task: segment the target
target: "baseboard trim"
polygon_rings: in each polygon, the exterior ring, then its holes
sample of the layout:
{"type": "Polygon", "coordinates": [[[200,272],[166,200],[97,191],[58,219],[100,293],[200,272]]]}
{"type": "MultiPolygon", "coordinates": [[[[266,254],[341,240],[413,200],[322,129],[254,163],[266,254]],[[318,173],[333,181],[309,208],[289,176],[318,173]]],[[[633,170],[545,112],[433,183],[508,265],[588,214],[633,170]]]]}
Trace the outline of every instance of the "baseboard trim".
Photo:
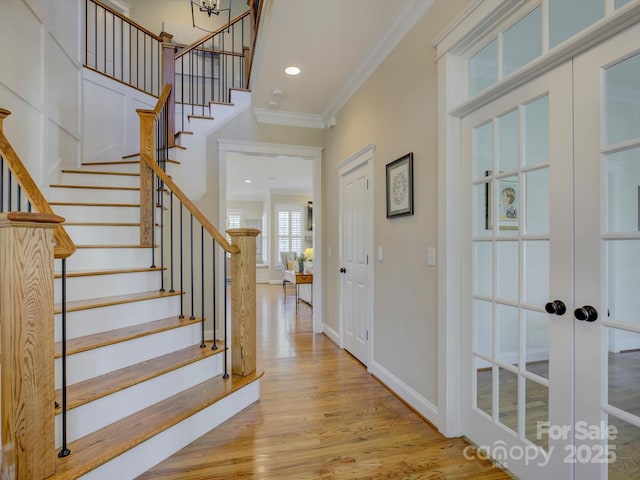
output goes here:
{"type": "Polygon", "coordinates": [[[323,332],[331,341],[335,343],[338,347],[343,348],[341,344],[340,343],[340,336],[338,332],[329,326],[325,323],[324,325],[323,323],[323,332]]]}

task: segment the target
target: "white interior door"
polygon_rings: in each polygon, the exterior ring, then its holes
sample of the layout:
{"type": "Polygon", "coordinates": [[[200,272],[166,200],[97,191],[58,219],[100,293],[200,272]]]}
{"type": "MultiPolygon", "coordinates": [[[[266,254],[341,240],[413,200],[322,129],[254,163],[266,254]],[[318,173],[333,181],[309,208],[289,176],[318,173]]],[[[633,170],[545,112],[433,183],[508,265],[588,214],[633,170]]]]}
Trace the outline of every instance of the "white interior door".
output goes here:
{"type": "Polygon", "coordinates": [[[575,98],[583,100],[575,103],[575,281],[576,319],[591,316],[584,321],[576,320],[575,344],[576,366],[576,420],[586,426],[603,425],[587,438],[576,442],[576,452],[584,455],[576,463],[576,479],[640,479],[640,181],[640,27],[636,25],[575,59],[575,98]],[[583,461],[600,453],[599,461],[583,461]]]}
{"type": "Polygon", "coordinates": [[[462,157],[467,166],[472,221],[466,235],[468,239],[468,293],[463,316],[467,321],[463,343],[463,422],[466,435],[490,455],[522,479],[571,479],[573,465],[565,462],[564,439],[548,435],[548,425],[572,425],[573,334],[574,322],[570,309],[573,305],[572,98],[572,68],[570,63],[561,66],[465,117],[462,123],[462,157]]]}
{"type": "Polygon", "coordinates": [[[340,230],[342,287],[341,302],[342,327],[344,348],[368,367],[370,354],[371,306],[371,291],[370,258],[372,233],[371,198],[369,188],[370,162],[366,162],[341,176],[340,197],[340,230]]]}

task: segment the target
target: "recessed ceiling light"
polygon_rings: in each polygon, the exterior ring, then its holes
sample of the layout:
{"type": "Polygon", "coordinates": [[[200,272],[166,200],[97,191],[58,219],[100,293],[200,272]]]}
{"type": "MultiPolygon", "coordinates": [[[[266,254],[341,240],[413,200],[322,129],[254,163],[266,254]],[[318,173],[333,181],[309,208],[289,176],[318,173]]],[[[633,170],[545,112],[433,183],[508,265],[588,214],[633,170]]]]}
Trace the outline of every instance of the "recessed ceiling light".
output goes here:
{"type": "Polygon", "coordinates": [[[244,183],[252,183],[252,180],[248,179],[246,179],[245,178],[244,183]]]}
{"type": "Polygon", "coordinates": [[[301,71],[300,68],[299,68],[295,66],[290,66],[284,69],[286,74],[294,76],[300,74],[301,71]]]}

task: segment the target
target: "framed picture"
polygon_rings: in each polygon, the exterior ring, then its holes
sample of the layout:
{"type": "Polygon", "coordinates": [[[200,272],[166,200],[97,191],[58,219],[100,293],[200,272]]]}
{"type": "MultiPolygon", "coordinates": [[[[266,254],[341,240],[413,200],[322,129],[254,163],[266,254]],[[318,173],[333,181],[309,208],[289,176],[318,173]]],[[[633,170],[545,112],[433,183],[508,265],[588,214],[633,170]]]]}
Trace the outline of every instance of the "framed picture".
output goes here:
{"type": "MultiPolygon", "coordinates": [[[[508,179],[500,179],[496,181],[498,186],[498,226],[500,230],[518,230],[519,226],[519,211],[520,192],[518,180],[510,178],[508,179]]],[[[493,192],[493,186],[494,182],[490,181],[486,184],[485,212],[486,224],[486,230],[493,230],[493,203],[494,199],[493,192]]],[[[487,171],[486,176],[492,175],[492,171],[487,171]]]]}
{"type": "Polygon", "coordinates": [[[387,218],[408,215],[413,215],[414,211],[413,198],[413,153],[408,153],[402,157],[386,165],[386,202],[387,218]]]}
{"type": "Polygon", "coordinates": [[[313,230],[313,203],[312,201],[308,201],[307,208],[307,230],[309,231],[313,230]]]}

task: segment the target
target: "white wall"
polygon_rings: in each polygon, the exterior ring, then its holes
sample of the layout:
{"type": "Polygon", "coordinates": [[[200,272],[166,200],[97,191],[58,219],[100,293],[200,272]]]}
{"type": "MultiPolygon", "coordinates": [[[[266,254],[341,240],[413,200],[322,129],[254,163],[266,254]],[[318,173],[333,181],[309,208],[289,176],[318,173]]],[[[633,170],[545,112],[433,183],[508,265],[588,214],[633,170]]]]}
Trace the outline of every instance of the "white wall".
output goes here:
{"type": "Polygon", "coordinates": [[[36,183],[42,187],[49,184],[57,175],[60,166],[77,164],[80,158],[81,130],[80,108],[81,102],[81,65],[80,61],[81,17],[81,2],[77,0],[61,0],[42,2],[31,0],[3,0],[0,4],[0,41],[3,46],[0,53],[0,106],[9,109],[12,113],[5,122],[5,134],[29,170],[36,183]]]}

